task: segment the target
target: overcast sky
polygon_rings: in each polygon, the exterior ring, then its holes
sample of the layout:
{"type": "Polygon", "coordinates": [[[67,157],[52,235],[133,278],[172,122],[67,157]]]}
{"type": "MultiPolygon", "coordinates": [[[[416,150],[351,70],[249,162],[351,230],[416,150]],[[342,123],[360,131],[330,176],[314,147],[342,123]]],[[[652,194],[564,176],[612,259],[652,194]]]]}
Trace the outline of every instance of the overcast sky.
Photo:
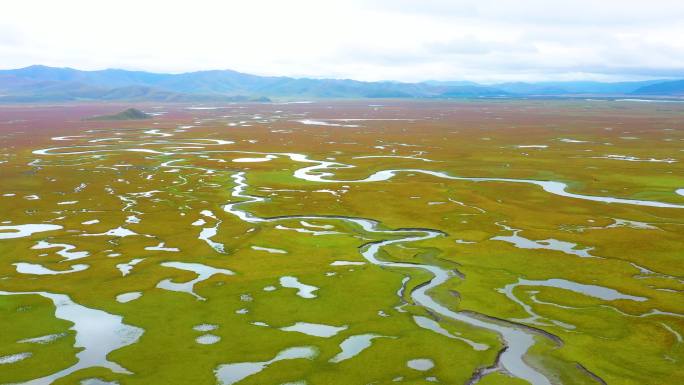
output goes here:
{"type": "Polygon", "coordinates": [[[295,0],[193,1],[107,0],[3,0],[0,15],[0,68],[14,68],[35,64],[91,69],[118,68],[166,72],[180,72],[211,69],[232,69],[253,74],[348,78],[363,80],[470,80],[486,82],[516,80],[626,80],[652,78],[684,78],[684,0],[295,0]]]}

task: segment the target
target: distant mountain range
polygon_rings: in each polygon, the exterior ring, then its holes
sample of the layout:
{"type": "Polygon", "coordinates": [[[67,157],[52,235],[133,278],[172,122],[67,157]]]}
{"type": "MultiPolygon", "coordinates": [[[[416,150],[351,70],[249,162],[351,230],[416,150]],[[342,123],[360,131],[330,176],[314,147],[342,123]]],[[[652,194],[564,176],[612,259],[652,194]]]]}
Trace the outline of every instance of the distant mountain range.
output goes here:
{"type": "Polygon", "coordinates": [[[636,82],[603,83],[599,82],[549,82],[527,83],[522,82],[487,85],[461,81],[429,81],[418,83],[408,83],[387,81],[377,82],[365,82],[346,79],[321,79],[259,76],[228,70],[218,70],[171,74],[113,69],[90,71],[35,65],[19,69],[0,70],[0,103],[28,102],[95,101],[155,101],[160,102],[267,101],[274,99],[390,98],[466,98],[483,97],[487,98],[506,97],[578,97],[585,96],[614,97],[627,96],[684,97],[684,80],[655,80],[636,82]]]}

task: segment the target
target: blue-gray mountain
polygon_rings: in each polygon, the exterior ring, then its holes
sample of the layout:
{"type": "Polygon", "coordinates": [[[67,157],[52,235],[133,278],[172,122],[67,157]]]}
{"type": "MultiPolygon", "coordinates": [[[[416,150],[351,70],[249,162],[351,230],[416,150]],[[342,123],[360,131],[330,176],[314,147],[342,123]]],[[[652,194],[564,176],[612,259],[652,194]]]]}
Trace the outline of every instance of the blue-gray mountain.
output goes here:
{"type": "Polygon", "coordinates": [[[177,74],[155,73],[114,69],[95,71],[84,71],[68,68],[57,68],[37,65],[18,69],[0,70],[0,102],[29,102],[107,100],[190,102],[211,101],[267,101],[273,98],[451,98],[478,97],[572,97],[587,95],[609,97],[629,95],[653,95],[669,97],[684,97],[684,81],[666,81],[660,80],[612,83],[586,82],[505,83],[487,86],[469,82],[453,82],[431,81],[416,83],[390,82],[365,82],[346,79],[321,79],[257,76],[229,70],[202,71],[177,74]]]}

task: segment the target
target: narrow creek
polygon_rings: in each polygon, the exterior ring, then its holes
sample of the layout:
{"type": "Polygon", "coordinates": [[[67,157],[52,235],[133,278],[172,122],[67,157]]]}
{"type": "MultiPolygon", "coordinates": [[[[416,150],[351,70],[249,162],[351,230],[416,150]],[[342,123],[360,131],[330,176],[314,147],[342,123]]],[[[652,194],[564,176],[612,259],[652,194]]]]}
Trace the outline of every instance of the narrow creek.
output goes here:
{"type": "Polygon", "coordinates": [[[550,381],[541,371],[525,362],[524,355],[535,342],[535,337],[544,337],[544,333],[538,333],[529,328],[502,321],[489,319],[485,316],[470,312],[460,312],[452,310],[434,300],[428,292],[453,278],[454,274],[448,270],[434,265],[385,261],[378,258],[378,253],[383,247],[394,244],[417,242],[443,236],[443,232],[430,229],[409,229],[381,230],[379,222],[369,219],[338,216],[327,216],[305,215],[264,218],[240,209],[239,206],[256,202],[265,202],[265,198],[246,194],[247,185],[244,171],[232,175],[236,184],[232,192],[233,197],[245,199],[241,202],[225,204],[224,210],[249,223],[276,222],[286,220],[340,220],[356,226],[369,233],[387,235],[390,239],[368,243],[360,247],[360,253],[369,262],[378,266],[401,269],[423,270],[432,274],[433,278],[429,281],[413,290],[410,295],[415,303],[441,316],[465,323],[497,333],[505,345],[494,366],[499,367],[514,376],[528,381],[534,385],[551,385],[550,381]]]}

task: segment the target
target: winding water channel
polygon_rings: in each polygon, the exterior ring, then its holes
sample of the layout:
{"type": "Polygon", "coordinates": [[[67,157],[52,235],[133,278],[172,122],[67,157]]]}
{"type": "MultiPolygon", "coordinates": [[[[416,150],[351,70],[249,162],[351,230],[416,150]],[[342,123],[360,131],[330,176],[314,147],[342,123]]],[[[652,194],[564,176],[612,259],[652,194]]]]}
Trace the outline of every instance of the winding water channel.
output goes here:
{"type": "MultiPolygon", "coordinates": [[[[237,200],[224,204],[223,210],[248,223],[274,223],[291,220],[306,221],[324,220],[344,222],[363,231],[386,239],[370,242],[360,246],[359,252],[368,263],[385,268],[400,270],[421,270],[430,274],[432,278],[414,289],[408,294],[414,303],[437,315],[496,333],[500,338],[504,346],[493,365],[487,368],[479,368],[468,383],[475,383],[483,376],[498,369],[536,385],[551,385],[552,381],[543,369],[526,362],[525,357],[537,338],[546,338],[555,343],[560,342],[555,337],[534,328],[472,312],[449,309],[430,296],[431,291],[455,277],[453,270],[423,263],[407,263],[387,261],[380,258],[380,251],[386,246],[424,241],[447,235],[440,230],[421,228],[386,229],[377,220],[355,217],[316,215],[293,215],[273,217],[260,217],[246,210],[248,204],[268,202],[266,197],[248,194],[247,172],[232,173],[234,184],[230,195],[237,200]]],[[[102,153],[133,152],[169,156],[212,155],[233,153],[252,157],[239,158],[238,162],[259,162],[285,157],[297,163],[313,164],[294,170],[293,177],[315,183],[332,183],[345,184],[387,181],[402,173],[419,173],[443,179],[476,182],[496,182],[534,185],[551,194],[568,198],[611,204],[620,204],[671,209],[683,209],[684,204],[589,195],[569,192],[567,183],[524,179],[467,177],[453,176],[445,172],[419,169],[395,169],[378,171],[362,179],[354,180],[334,180],[334,170],[351,168],[355,166],[335,162],[314,160],[303,154],[266,152],[210,150],[179,152],[158,151],[143,147],[147,145],[229,145],[234,142],[208,139],[195,139],[181,143],[168,140],[159,140],[132,148],[114,148],[104,144],[49,148],[33,151],[36,156],[86,155],[93,156],[102,153]]],[[[46,384],[79,369],[101,365],[116,372],[127,372],[123,367],[106,359],[108,352],[136,342],[143,333],[142,329],[123,324],[120,317],[96,310],[86,308],[73,302],[65,295],[41,292],[0,292],[0,295],[36,294],[51,299],[57,308],[56,316],[75,323],[76,345],[85,349],[77,354],[79,361],[76,365],[44,378],[27,382],[31,384],[46,384]],[[86,319],[96,320],[100,326],[95,329],[83,326],[86,319]]],[[[193,290],[194,284],[214,274],[231,275],[231,271],[222,269],[204,270],[205,266],[180,262],[166,262],[161,266],[192,271],[199,276],[190,282],[176,283],[166,279],[158,284],[158,288],[185,292],[201,299],[193,290]]],[[[30,235],[34,232],[54,230],[62,226],[40,224],[30,225],[0,226],[0,240],[30,235]]],[[[542,282],[521,281],[517,284],[551,286],[560,288],[591,289],[601,294],[614,293],[598,286],[589,287],[566,281],[547,280],[542,282]]],[[[240,375],[228,374],[230,370],[242,364],[221,365],[217,370],[219,378],[224,378],[226,383],[233,383],[257,369],[244,367],[240,375]]],[[[281,352],[274,359],[256,364],[258,368],[283,359],[315,356],[313,348],[297,348],[303,351],[290,357],[281,352]]],[[[203,230],[202,238],[220,253],[224,249],[209,239],[218,233],[219,221],[214,226],[203,230]]],[[[119,266],[123,275],[127,274],[138,259],[119,266]]],[[[213,173],[217,171],[198,167],[173,165],[182,168],[195,168],[213,173]]],[[[161,167],[170,167],[172,163],[183,160],[166,161],[161,167]]],[[[369,335],[365,344],[379,336],[369,335]]],[[[642,297],[627,297],[640,301],[642,297]]],[[[120,298],[121,302],[134,299],[120,298]]],[[[471,346],[480,347],[475,341],[471,346]]],[[[204,215],[209,219],[216,219],[212,216],[204,215]]],[[[684,194],[681,189],[675,193],[684,194]]],[[[313,296],[311,289],[307,295],[313,296]]]]}
{"type": "Polygon", "coordinates": [[[382,230],[379,222],[369,219],[335,216],[318,216],[314,215],[286,216],[271,218],[262,218],[240,209],[239,206],[249,203],[265,201],[265,198],[245,194],[248,186],[245,179],[245,173],[241,172],[233,175],[236,184],[231,195],[247,200],[239,203],[230,203],[224,206],[225,211],[235,215],[248,223],[275,222],[286,220],[314,220],[318,219],[343,221],[358,227],[365,232],[388,236],[390,239],[368,243],[360,248],[361,255],[369,262],[378,266],[402,269],[423,270],[432,274],[434,278],[409,293],[415,303],[442,316],[495,332],[501,337],[506,348],[499,356],[496,365],[517,377],[528,381],[535,385],[551,385],[549,379],[541,372],[525,362],[523,358],[528,349],[535,343],[535,337],[543,336],[543,333],[537,333],[528,328],[521,327],[501,321],[496,321],[479,314],[454,311],[440,304],[427,293],[455,276],[451,271],[437,266],[421,264],[393,262],[380,260],[377,256],[381,248],[389,245],[422,241],[446,235],[442,231],[427,229],[412,229],[382,230]]]}

